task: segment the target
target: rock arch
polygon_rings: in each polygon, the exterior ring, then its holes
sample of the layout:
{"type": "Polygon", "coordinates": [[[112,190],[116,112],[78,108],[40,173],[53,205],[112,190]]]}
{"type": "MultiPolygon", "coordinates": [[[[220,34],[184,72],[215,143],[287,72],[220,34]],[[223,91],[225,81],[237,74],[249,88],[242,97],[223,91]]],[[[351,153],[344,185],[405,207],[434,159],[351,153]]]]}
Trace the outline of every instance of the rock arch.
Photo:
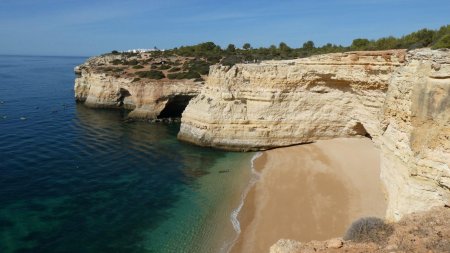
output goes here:
{"type": "Polygon", "coordinates": [[[132,100],[132,96],[130,92],[126,89],[121,87],[117,93],[117,100],[116,100],[118,108],[129,109],[134,109],[135,107],[135,106],[132,100]]]}
{"type": "Polygon", "coordinates": [[[177,118],[181,117],[182,114],[189,103],[189,101],[195,96],[187,95],[175,95],[170,97],[169,97],[168,101],[167,101],[163,110],[162,110],[158,116],[158,118],[177,118]]]}

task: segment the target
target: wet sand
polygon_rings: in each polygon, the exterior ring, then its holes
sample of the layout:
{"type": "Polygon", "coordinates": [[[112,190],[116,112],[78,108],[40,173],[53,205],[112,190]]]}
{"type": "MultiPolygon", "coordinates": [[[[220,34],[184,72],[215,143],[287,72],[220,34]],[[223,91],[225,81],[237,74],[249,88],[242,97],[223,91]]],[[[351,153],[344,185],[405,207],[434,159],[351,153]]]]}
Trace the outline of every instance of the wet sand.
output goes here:
{"type": "Polygon", "coordinates": [[[266,151],[254,162],[255,168],[260,174],[260,178],[248,194],[243,207],[238,217],[241,225],[242,232],[231,252],[259,253],[269,251],[270,246],[280,239],[293,239],[303,242],[314,240],[322,240],[342,236],[349,225],[355,220],[364,216],[374,216],[383,217],[386,209],[386,203],[379,176],[379,152],[368,138],[341,138],[332,140],[321,141],[311,144],[282,148],[266,151]]]}

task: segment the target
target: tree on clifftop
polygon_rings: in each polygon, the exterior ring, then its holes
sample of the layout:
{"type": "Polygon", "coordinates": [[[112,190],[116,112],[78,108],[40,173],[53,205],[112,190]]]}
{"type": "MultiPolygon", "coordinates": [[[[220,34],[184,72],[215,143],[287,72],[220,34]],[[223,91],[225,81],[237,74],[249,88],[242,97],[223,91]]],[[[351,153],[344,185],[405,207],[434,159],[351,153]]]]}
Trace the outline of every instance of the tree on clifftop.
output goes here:
{"type": "Polygon", "coordinates": [[[312,41],[308,41],[304,43],[302,48],[305,50],[309,51],[310,50],[314,49],[315,47],[314,42],[312,41]]]}
{"type": "Polygon", "coordinates": [[[353,40],[351,47],[354,50],[367,50],[368,46],[369,46],[370,42],[368,39],[362,38],[358,38],[353,40]]]}
{"type": "Polygon", "coordinates": [[[234,53],[236,49],[235,45],[233,44],[229,44],[226,50],[228,53],[234,53]]]}
{"type": "Polygon", "coordinates": [[[279,45],[279,48],[281,57],[289,57],[292,51],[292,50],[285,42],[281,42],[279,45]]]}
{"type": "Polygon", "coordinates": [[[246,43],[243,45],[243,49],[247,50],[251,49],[251,47],[250,43],[246,43]]]}

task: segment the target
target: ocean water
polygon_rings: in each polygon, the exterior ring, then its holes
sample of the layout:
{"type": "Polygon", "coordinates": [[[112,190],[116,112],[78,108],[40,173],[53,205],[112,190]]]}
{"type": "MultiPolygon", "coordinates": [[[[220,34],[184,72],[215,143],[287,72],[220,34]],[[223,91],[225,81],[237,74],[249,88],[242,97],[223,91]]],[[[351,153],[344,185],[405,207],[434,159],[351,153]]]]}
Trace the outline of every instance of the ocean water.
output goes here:
{"type": "Polygon", "coordinates": [[[250,153],[232,153],[202,148],[179,142],[176,138],[179,124],[151,124],[143,122],[125,122],[126,111],[92,110],[75,103],[73,97],[74,66],[84,62],[87,58],[67,57],[42,57],[0,56],[0,253],[21,252],[182,252],[224,252],[235,237],[237,228],[230,221],[231,214],[236,211],[251,177],[250,159],[254,155],[250,153]]]}

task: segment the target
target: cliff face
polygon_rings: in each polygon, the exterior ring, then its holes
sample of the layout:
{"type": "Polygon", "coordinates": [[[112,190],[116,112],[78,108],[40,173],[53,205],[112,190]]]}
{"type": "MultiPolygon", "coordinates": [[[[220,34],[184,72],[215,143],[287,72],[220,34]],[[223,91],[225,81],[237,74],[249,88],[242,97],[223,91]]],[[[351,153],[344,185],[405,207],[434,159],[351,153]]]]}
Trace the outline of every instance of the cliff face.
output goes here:
{"type": "Polygon", "coordinates": [[[387,97],[379,116],[383,133],[380,138],[381,148],[381,177],[389,194],[388,210],[387,214],[389,218],[397,220],[404,214],[420,210],[426,210],[433,206],[450,205],[450,52],[426,50],[412,51],[408,56],[408,63],[394,73],[387,92],[387,97]]]}
{"type": "Polygon", "coordinates": [[[158,117],[162,113],[164,109],[170,107],[173,115],[169,112],[168,116],[181,116],[181,112],[187,104],[191,98],[198,94],[202,85],[201,82],[196,82],[191,79],[173,80],[162,80],[142,79],[138,80],[129,75],[108,74],[101,66],[112,66],[110,62],[116,60],[120,60],[124,57],[118,56],[101,56],[92,58],[85,63],[75,68],[76,77],[74,90],[76,100],[83,103],[87,106],[95,108],[122,108],[130,110],[129,117],[147,119],[153,119],[158,117]]]}
{"type": "Polygon", "coordinates": [[[369,136],[380,147],[382,159],[381,173],[389,198],[387,217],[398,220],[404,214],[438,205],[450,204],[450,52],[422,49],[408,52],[401,50],[370,52],[357,52],[330,54],[288,61],[271,61],[258,64],[241,64],[231,67],[215,66],[211,68],[207,83],[198,96],[191,100],[183,115],[179,138],[199,145],[215,147],[231,150],[257,150],[309,142],[321,139],[359,135],[369,136]]]}
{"type": "Polygon", "coordinates": [[[405,51],[385,51],[383,52],[363,52],[330,54],[289,61],[271,61],[260,64],[236,65],[230,69],[222,66],[215,66],[211,68],[207,84],[199,96],[192,100],[184,113],[179,138],[200,145],[217,147],[232,150],[255,150],[301,143],[305,143],[320,139],[349,136],[369,133],[376,142],[381,133],[377,116],[384,102],[390,79],[393,73],[405,60],[405,51]]]}

